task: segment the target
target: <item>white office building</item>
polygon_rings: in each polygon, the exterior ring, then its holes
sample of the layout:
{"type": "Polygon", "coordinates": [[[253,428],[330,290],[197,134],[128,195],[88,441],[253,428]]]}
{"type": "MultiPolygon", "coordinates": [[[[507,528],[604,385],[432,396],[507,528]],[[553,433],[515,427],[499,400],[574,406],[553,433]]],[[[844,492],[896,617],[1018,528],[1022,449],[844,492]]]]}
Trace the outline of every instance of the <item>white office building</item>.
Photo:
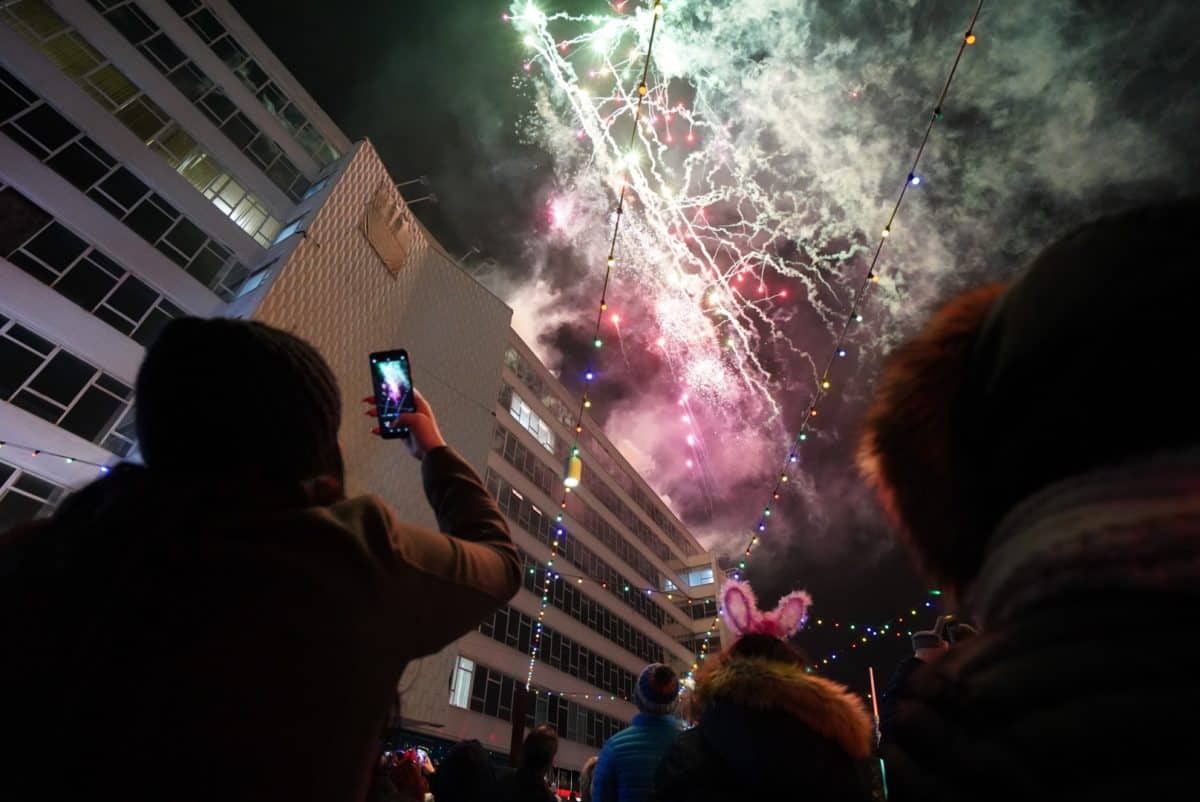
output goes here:
{"type": "MultiPolygon", "coordinates": [[[[414,380],[435,407],[447,438],[477,467],[507,515],[526,561],[525,588],[481,627],[441,653],[410,666],[400,684],[393,739],[436,747],[475,737],[499,755],[508,752],[515,691],[524,688],[568,451],[575,441],[575,401],[510,328],[511,310],[449,257],[412,216],[370,142],[351,143],[224,0],[0,0],[0,444],[0,527],[51,512],[66,492],[97,477],[100,468],[136,454],[131,390],[145,347],[170,318],[182,315],[252,317],[293,331],[318,345],[340,380],[347,412],[341,433],[350,489],[378,493],[407,518],[431,524],[416,466],[402,446],[372,437],[368,418],[357,419],[358,400],[370,390],[366,354],[403,346],[412,354],[414,380]]],[[[586,416],[579,439],[584,469],[580,486],[570,493],[548,602],[526,722],[551,722],[560,732],[561,787],[566,793],[583,762],[636,712],[627,699],[643,664],[661,660],[687,672],[716,610],[717,565],[586,416]]],[[[397,627],[436,625],[437,610],[398,611],[397,627]]],[[[238,443],[211,443],[237,460],[238,443]]]]}

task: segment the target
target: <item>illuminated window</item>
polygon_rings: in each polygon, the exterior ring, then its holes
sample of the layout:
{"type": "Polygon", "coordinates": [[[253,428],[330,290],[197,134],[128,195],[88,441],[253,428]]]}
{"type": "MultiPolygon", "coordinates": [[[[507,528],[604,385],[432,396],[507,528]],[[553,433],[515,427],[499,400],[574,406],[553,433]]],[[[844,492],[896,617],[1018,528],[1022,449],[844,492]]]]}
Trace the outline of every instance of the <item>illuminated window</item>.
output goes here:
{"type": "Polygon", "coordinates": [[[686,573],[683,577],[690,587],[695,587],[712,583],[714,580],[714,573],[711,567],[705,568],[694,569],[686,573]]]}
{"type": "Polygon", "coordinates": [[[449,704],[458,708],[467,709],[470,704],[472,685],[475,669],[475,663],[467,658],[459,656],[452,674],[449,704]]]}
{"type": "MultiPolygon", "coordinates": [[[[170,117],[64,21],[42,0],[17,0],[6,5],[0,5],[0,22],[6,25],[41,52],[149,147],[200,190],[227,171],[196,143],[194,138],[186,135],[170,117]],[[200,161],[205,161],[203,182],[188,172],[189,168],[200,161]]],[[[279,222],[270,216],[261,201],[251,194],[248,201],[253,213],[235,213],[234,208],[217,205],[264,248],[269,246],[279,228],[279,222]]],[[[303,190],[297,186],[297,198],[303,190]]]]}
{"type": "Polygon", "coordinates": [[[518,394],[513,393],[510,408],[510,414],[552,454],[555,448],[555,436],[550,426],[538,416],[518,394]]]}

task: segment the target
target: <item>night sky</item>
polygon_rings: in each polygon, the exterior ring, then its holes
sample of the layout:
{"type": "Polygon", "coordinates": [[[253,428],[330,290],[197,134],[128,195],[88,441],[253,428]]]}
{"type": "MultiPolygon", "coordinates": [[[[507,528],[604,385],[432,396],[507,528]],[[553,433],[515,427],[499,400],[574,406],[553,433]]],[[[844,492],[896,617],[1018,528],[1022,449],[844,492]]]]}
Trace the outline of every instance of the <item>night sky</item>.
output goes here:
{"type": "MultiPolygon", "coordinates": [[[[653,221],[662,204],[648,196],[630,204],[610,306],[622,309],[619,349],[605,346],[593,411],[615,443],[705,542],[722,551],[740,550],[758,518],[851,299],[969,19],[975,0],[711,0],[667,1],[651,77],[652,96],[682,110],[652,121],[661,149],[648,151],[637,169],[695,201],[686,214],[717,230],[752,232],[710,262],[722,270],[746,256],[744,276],[731,271],[715,282],[669,224],[653,221]],[[672,254],[680,254],[682,283],[671,284],[672,254]],[[719,350],[732,331],[738,345],[719,350]],[[768,300],[749,298],[757,284],[768,300]]],[[[940,122],[881,262],[882,278],[833,376],[838,390],[831,394],[748,574],[768,602],[792,587],[806,587],[826,624],[797,640],[817,658],[840,652],[833,675],[863,689],[868,663],[886,678],[907,647],[907,637],[850,650],[847,624],[878,624],[925,601],[927,592],[852,470],[857,427],[881,357],[940,301],[972,283],[1010,277],[1058,232],[1107,210],[1200,189],[1200,3],[1131,3],[1114,0],[994,0],[985,5],[940,122]]],[[[646,43],[637,4],[541,0],[540,10],[592,16],[546,23],[558,50],[579,72],[577,82],[554,80],[547,59],[525,43],[531,20],[502,21],[502,2],[241,0],[234,5],[352,140],[369,136],[397,179],[430,178],[404,189],[410,200],[433,191],[441,201],[413,207],[443,244],[514,307],[514,326],[575,389],[587,360],[613,205],[611,153],[567,102],[580,87],[599,99],[615,87],[631,92],[641,71],[620,61],[646,43]],[[589,37],[617,17],[618,43],[605,50],[589,37]]],[[[628,140],[629,122],[614,114],[613,137],[628,140]]],[[[1132,268],[1130,280],[1153,280],[1152,265],[1132,268]]],[[[609,123],[597,100],[594,122],[609,123]]]]}

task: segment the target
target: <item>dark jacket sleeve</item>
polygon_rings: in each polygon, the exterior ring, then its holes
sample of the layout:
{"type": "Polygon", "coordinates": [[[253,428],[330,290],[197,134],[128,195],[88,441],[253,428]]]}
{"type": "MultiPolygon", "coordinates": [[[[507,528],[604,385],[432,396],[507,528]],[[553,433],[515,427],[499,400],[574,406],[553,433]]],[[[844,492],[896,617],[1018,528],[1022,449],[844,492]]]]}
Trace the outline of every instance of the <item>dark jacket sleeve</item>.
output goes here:
{"type": "Polygon", "coordinates": [[[387,535],[393,556],[393,587],[407,613],[424,623],[405,636],[414,656],[429,655],[478,626],[481,621],[516,594],[521,584],[521,561],[503,516],[472,467],[448,446],[431,451],[423,460],[422,473],[426,496],[435,514],[440,531],[399,521],[386,505],[387,535]]]}
{"type": "Polygon", "coordinates": [[[914,655],[910,655],[899,664],[891,680],[879,699],[879,725],[881,743],[890,741],[892,733],[892,726],[900,696],[902,695],[913,673],[923,666],[924,662],[914,655]]]}

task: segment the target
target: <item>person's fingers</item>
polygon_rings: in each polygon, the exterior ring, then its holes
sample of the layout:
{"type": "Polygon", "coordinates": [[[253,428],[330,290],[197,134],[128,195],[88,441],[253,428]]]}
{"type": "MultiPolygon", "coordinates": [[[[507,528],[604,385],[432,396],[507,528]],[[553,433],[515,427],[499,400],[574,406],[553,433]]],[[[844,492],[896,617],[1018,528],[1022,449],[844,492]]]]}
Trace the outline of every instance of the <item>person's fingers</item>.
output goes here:
{"type": "Polygon", "coordinates": [[[364,411],[365,415],[374,417],[378,417],[378,410],[373,407],[364,411]]]}
{"type": "Polygon", "coordinates": [[[370,395],[363,398],[362,401],[364,403],[369,403],[373,404],[377,401],[374,395],[370,395]]]}
{"type": "Polygon", "coordinates": [[[417,412],[421,414],[432,416],[432,408],[422,394],[414,388],[413,390],[414,404],[417,412]]]}
{"type": "Polygon", "coordinates": [[[371,430],[372,434],[379,435],[381,435],[381,431],[379,427],[376,427],[371,430]]]}

